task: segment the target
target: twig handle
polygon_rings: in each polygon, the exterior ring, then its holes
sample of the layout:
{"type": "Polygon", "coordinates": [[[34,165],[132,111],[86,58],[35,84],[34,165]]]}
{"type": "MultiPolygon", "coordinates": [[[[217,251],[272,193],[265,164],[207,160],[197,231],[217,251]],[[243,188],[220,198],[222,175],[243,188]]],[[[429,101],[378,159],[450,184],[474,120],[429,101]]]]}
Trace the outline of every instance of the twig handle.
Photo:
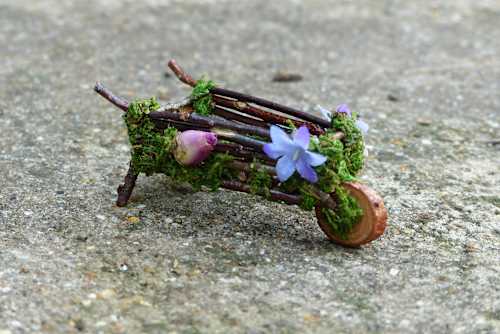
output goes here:
{"type": "Polygon", "coordinates": [[[125,112],[127,112],[129,104],[126,100],[115,95],[109,90],[105,87],[99,82],[98,81],[95,85],[94,90],[100,95],[113,104],[117,107],[121,109],[125,112]]]}

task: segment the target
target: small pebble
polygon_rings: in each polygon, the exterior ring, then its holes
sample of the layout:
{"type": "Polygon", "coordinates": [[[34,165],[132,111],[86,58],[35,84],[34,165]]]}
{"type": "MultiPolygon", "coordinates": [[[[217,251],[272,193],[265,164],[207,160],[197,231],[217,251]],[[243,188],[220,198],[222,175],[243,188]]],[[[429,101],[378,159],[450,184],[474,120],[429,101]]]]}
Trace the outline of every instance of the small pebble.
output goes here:
{"type": "Polygon", "coordinates": [[[78,331],[82,331],[86,328],[85,327],[84,323],[82,319],[76,319],[74,320],[73,321],[73,325],[78,331]]]}
{"type": "Polygon", "coordinates": [[[474,243],[470,242],[468,243],[467,243],[465,247],[465,251],[468,253],[472,253],[478,251],[479,247],[474,243]]]}
{"type": "Polygon", "coordinates": [[[399,271],[399,270],[395,268],[391,268],[389,273],[391,276],[395,276],[398,275],[399,271]]]}
{"type": "Polygon", "coordinates": [[[106,322],[104,321],[99,321],[95,323],[95,326],[98,327],[102,327],[106,326],[106,322]]]}
{"type": "Polygon", "coordinates": [[[272,80],[272,81],[277,82],[294,82],[303,80],[303,76],[300,74],[296,73],[292,73],[284,71],[278,71],[274,76],[272,80]]]}
{"type": "Polygon", "coordinates": [[[393,94],[388,94],[387,97],[388,100],[392,102],[397,102],[399,101],[399,97],[393,94]]]}
{"type": "Polygon", "coordinates": [[[115,290],[113,289],[106,289],[96,294],[96,298],[99,299],[109,299],[115,296],[116,294],[115,290]]]}
{"type": "Polygon", "coordinates": [[[86,235],[77,235],[76,238],[76,240],[82,242],[86,242],[88,240],[88,236],[86,235]]]}
{"type": "Polygon", "coordinates": [[[134,216],[131,216],[127,218],[127,221],[132,224],[136,224],[140,222],[140,219],[138,217],[134,216]]]}
{"type": "Polygon", "coordinates": [[[428,126],[432,124],[432,121],[428,119],[424,119],[420,118],[418,119],[417,120],[417,124],[423,126],[428,126]]]}
{"type": "Polygon", "coordinates": [[[82,300],[81,303],[84,307],[89,307],[91,305],[92,301],[88,299],[84,300],[82,300]]]}
{"type": "Polygon", "coordinates": [[[159,86],[157,95],[160,100],[166,100],[170,99],[170,95],[169,91],[167,87],[160,87],[159,86]]]}

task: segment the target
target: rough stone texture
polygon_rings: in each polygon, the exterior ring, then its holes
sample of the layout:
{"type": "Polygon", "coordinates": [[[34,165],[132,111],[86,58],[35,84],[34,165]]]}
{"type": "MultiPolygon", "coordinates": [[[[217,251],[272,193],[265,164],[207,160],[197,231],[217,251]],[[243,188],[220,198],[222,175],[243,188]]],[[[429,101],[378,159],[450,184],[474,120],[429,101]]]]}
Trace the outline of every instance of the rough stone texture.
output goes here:
{"type": "Polygon", "coordinates": [[[55,332],[151,333],[238,332],[246,333],[335,332],[358,333],[491,333],[500,332],[500,9],[499,1],[321,1],[90,1],[0,0],[0,333],[55,332]],[[174,187],[161,177],[141,178],[128,208],[114,207],[115,189],[126,172],[128,157],[127,136],[118,111],[91,91],[96,79],[128,98],[157,95],[164,99],[177,99],[189,91],[173,77],[165,77],[165,61],[174,57],[195,76],[205,73],[225,87],[246,91],[309,110],[317,103],[329,107],[346,101],[372,125],[367,142],[371,155],[362,180],[380,192],[390,212],[390,227],[381,240],[359,250],[344,249],[328,242],[316,224],[312,213],[232,192],[194,193],[174,187]],[[303,81],[286,83],[271,82],[278,70],[303,74],[303,81]]]}

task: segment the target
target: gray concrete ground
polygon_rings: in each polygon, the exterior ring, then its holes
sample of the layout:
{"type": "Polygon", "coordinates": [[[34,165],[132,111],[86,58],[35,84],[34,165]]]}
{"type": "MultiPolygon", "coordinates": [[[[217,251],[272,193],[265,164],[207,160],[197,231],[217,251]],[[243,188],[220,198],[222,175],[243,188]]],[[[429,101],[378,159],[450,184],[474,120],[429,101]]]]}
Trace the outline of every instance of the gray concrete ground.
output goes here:
{"type": "Polygon", "coordinates": [[[282,1],[58,1],[0,0],[0,333],[160,333],[167,332],[190,333],[499,333],[500,323],[500,1],[485,1],[282,1]],[[367,142],[371,154],[362,180],[380,192],[390,213],[389,228],[381,240],[359,250],[344,249],[326,241],[311,213],[234,192],[196,193],[176,188],[161,177],[141,178],[128,208],[114,207],[115,191],[126,170],[128,158],[127,136],[119,112],[91,91],[96,79],[128,98],[156,95],[163,99],[176,99],[190,92],[173,77],[165,77],[165,61],[174,57],[194,75],[208,74],[221,86],[246,91],[310,111],[315,104],[334,106],[345,101],[362,114],[371,127],[367,142]],[[288,83],[271,82],[273,75],[280,70],[303,74],[303,81],[288,83]]]}

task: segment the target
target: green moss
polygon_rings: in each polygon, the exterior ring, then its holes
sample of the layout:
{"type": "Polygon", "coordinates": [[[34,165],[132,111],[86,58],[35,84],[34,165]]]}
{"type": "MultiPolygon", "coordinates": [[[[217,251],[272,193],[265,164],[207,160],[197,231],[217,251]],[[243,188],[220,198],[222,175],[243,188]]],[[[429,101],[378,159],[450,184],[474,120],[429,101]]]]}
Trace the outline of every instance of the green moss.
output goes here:
{"type": "Polygon", "coordinates": [[[219,189],[221,180],[234,178],[234,172],[228,168],[228,164],[233,158],[226,154],[219,153],[213,154],[201,164],[195,167],[187,167],[180,164],[176,161],[171,152],[174,147],[177,130],[170,127],[162,131],[156,130],[152,121],[147,115],[152,111],[157,110],[159,107],[154,98],[143,100],[138,100],[131,103],[128,111],[124,116],[125,121],[129,132],[129,138],[132,148],[131,152],[132,158],[132,168],[138,173],[144,173],[148,175],[155,173],[162,173],[172,178],[177,182],[188,182],[196,189],[206,186],[213,190],[219,189]]]}
{"type": "Polygon", "coordinates": [[[355,123],[357,117],[356,113],[353,113],[352,117],[348,117],[343,114],[337,114],[332,120],[332,128],[343,132],[346,136],[341,140],[344,144],[344,154],[346,167],[350,175],[354,176],[363,168],[364,162],[364,143],[362,134],[355,123]]]}
{"type": "Polygon", "coordinates": [[[186,167],[180,164],[172,157],[164,162],[159,172],[163,173],[177,182],[186,182],[192,185],[195,190],[200,190],[204,186],[208,187],[210,190],[214,191],[218,189],[222,180],[230,180],[235,178],[235,172],[228,167],[228,163],[234,159],[230,155],[220,153],[213,154],[199,165],[195,167],[186,167]]]}
{"type": "Polygon", "coordinates": [[[286,122],[286,126],[287,126],[292,130],[296,130],[296,126],[294,122],[290,119],[287,119],[286,122]]]}
{"type": "Polygon", "coordinates": [[[210,93],[210,89],[214,88],[215,86],[214,82],[210,80],[206,80],[205,78],[200,78],[197,82],[193,89],[191,94],[191,98],[193,102],[193,107],[196,112],[202,115],[209,116],[213,111],[213,107],[212,96],[210,93]]]}
{"type": "Polygon", "coordinates": [[[132,166],[137,172],[141,172],[150,175],[157,171],[169,153],[174,138],[176,133],[175,129],[168,129],[164,131],[156,131],[154,124],[147,115],[152,111],[157,110],[160,106],[153,97],[152,99],[137,100],[129,104],[128,112],[123,116],[128,129],[130,143],[132,147],[132,166]]]}
{"type": "Polygon", "coordinates": [[[357,202],[353,197],[349,196],[346,190],[339,185],[335,190],[337,206],[335,211],[327,208],[322,208],[322,211],[327,221],[331,226],[337,236],[344,239],[346,238],[348,234],[360,219],[363,213],[357,202]]]}
{"type": "Polygon", "coordinates": [[[250,189],[251,193],[261,195],[267,198],[271,197],[270,196],[270,189],[272,185],[272,179],[269,173],[262,169],[256,169],[256,163],[252,164],[252,169],[249,174],[249,180],[250,189]]]}

